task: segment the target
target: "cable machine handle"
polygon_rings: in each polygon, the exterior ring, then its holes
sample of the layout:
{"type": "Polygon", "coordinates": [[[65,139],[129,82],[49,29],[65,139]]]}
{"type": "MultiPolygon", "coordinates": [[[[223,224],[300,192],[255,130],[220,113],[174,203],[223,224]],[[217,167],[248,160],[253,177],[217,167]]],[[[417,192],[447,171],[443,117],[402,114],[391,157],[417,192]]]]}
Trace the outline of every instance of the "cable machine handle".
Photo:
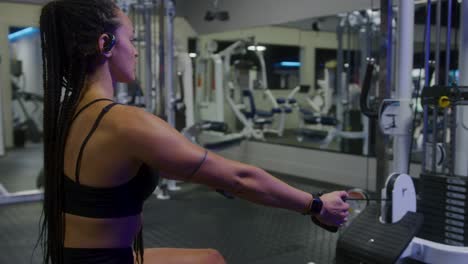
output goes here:
{"type": "Polygon", "coordinates": [[[373,62],[370,61],[367,65],[366,72],[364,77],[362,89],[360,97],[360,104],[361,112],[369,118],[378,118],[378,111],[376,111],[372,109],[368,106],[367,101],[368,95],[371,88],[372,75],[374,71],[375,67],[373,62]]]}

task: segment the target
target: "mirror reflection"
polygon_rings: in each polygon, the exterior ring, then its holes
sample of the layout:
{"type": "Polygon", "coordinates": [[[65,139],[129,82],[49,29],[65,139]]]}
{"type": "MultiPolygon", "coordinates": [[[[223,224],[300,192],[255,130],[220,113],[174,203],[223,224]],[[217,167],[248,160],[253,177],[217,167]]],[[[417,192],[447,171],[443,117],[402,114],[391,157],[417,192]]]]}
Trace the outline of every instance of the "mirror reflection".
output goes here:
{"type": "Polygon", "coordinates": [[[226,123],[231,132],[252,139],[278,144],[316,148],[355,154],[368,154],[369,145],[367,120],[361,115],[359,106],[360,84],[365,72],[366,59],[372,56],[378,34],[378,12],[365,11],[300,21],[279,25],[199,36],[196,49],[190,51],[198,56],[195,61],[196,105],[197,119],[206,121],[211,120],[226,123]]]}
{"type": "MultiPolygon", "coordinates": [[[[340,152],[358,155],[375,155],[375,137],[379,124],[362,113],[362,91],[369,91],[364,98],[365,103],[374,113],[379,111],[375,101],[380,84],[381,28],[382,20],[379,9],[369,9],[299,20],[286,23],[208,34],[198,35],[182,17],[175,18],[175,66],[174,81],[176,85],[177,106],[175,127],[182,132],[195,123],[203,122],[212,131],[203,135],[208,146],[212,145],[237,143],[242,139],[246,139],[298,147],[340,152]]],[[[12,142],[7,149],[7,155],[25,150],[34,152],[36,166],[28,174],[32,180],[27,180],[27,184],[7,186],[9,190],[27,190],[35,188],[42,163],[42,84],[42,64],[38,29],[33,27],[9,25],[8,38],[11,94],[11,116],[6,112],[5,120],[11,120],[12,126],[4,128],[4,135],[13,134],[12,142]]],[[[451,27],[447,29],[448,17],[443,15],[438,38],[436,20],[436,4],[432,3],[431,50],[427,57],[424,52],[425,24],[427,5],[420,0],[415,7],[415,22],[412,106],[415,119],[413,123],[412,159],[417,162],[421,160],[423,131],[422,110],[419,97],[427,79],[430,85],[439,84],[453,85],[458,82],[459,2],[454,1],[451,19],[451,27]],[[447,33],[450,40],[449,53],[447,57],[447,33]],[[425,62],[428,57],[430,66],[426,69],[425,62]]],[[[135,25],[135,45],[139,51],[137,72],[138,81],[127,86],[116,85],[116,98],[118,102],[147,108],[151,112],[163,116],[164,101],[158,101],[165,96],[156,87],[164,87],[164,79],[159,73],[163,60],[158,46],[160,41],[155,34],[150,39],[147,33],[157,31],[160,22],[154,13],[149,21],[143,21],[141,10],[132,9],[127,12],[135,25]]],[[[391,67],[390,85],[389,96],[394,96],[397,76],[395,66],[391,67]]],[[[389,60],[396,65],[396,40],[391,44],[393,52],[389,60]]],[[[443,1],[441,14],[449,14],[447,3],[443,1]]],[[[393,33],[398,23],[395,19],[390,27],[393,33]]],[[[383,126],[391,127],[393,123],[390,117],[383,126]]],[[[398,17],[398,7],[393,10],[398,17]]]]}
{"type": "MultiPolygon", "coordinates": [[[[8,155],[4,158],[0,159],[0,164],[2,168],[2,178],[0,182],[0,187],[3,186],[5,192],[10,193],[36,189],[42,184],[41,177],[43,158],[42,134],[43,128],[43,117],[42,64],[39,29],[35,27],[25,27],[9,26],[8,43],[10,63],[9,81],[11,89],[11,111],[11,115],[5,116],[5,120],[12,120],[12,128],[13,141],[12,147],[7,150],[8,155]]],[[[39,192],[34,192],[27,199],[37,199],[39,192]]]]}
{"type": "MultiPolygon", "coordinates": [[[[389,77],[382,76],[380,56],[387,50],[381,50],[381,17],[379,9],[368,9],[268,26],[198,36],[189,50],[194,57],[195,77],[195,111],[197,120],[222,122],[231,134],[269,143],[341,152],[350,154],[374,156],[376,130],[380,124],[362,113],[365,105],[374,115],[378,114],[378,90],[383,77],[390,88],[386,93],[388,98],[395,97],[396,73],[396,40],[382,44],[392,47],[388,63],[391,68],[384,71],[389,77]]],[[[417,162],[421,160],[422,144],[422,108],[418,98],[425,82],[424,55],[426,4],[421,2],[416,4],[415,13],[414,59],[413,74],[413,98],[411,102],[414,112],[413,145],[412,160],[417,162]]],[[[433,19],[431,44],[429,76],[431,86],[438,82],[456,83],[458,71],[458,49],[457,44],[459,3],[454,3],[450,34],[451,46],[448,75],[442,74],[446,59],[447,16],[441,22],[440,45],[436,46],[436,18],[433,19]],[[440,74],[436,77],[435,69],[436,49],[440,50],[439,61],[440,74]]],[[[397,19],[393,19],[389,28],[395,39],[397,19]]],[[[449,8],[444,1],[441,13],[446,14],[449,8]]],[[[434,2],[431,14],[435,17],[436,7],[434,2]]],[[[394,7],[393,11],[398,18],[398,8],[394,7]]]]}

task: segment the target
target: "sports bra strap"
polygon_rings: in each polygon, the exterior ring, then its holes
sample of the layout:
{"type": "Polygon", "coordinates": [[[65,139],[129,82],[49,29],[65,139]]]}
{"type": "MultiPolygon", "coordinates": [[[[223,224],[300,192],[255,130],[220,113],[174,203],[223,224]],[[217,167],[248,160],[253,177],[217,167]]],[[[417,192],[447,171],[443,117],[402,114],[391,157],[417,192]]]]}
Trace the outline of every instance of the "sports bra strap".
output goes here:
{"type": "MultiPolygon", "coordinates": [[[[84,149],[87,143],[93,134],[96,130],[105,114],[114,106],[118,104],[114,102],[104,107],[100,113],[94,124],[92,128],[83,142],[80,149],[79,154],[76,165],[75,175],[76,181],[79,184],[80,165],[84,149]]],[[[88,105],[84,107],[87,107],[91,104],[88,104],[88,105]]],[[[109,100],[107,99],[100,99],[103,100],[109,100]]],[[[97,101],[99,100],[94,100],[97,101]]],[[[95,101],[91,102],[92,103],[95,101]]]]}
{"type": "Polygon", "coordinates": [[[79,114],[80,114],[86,109],[95,103],[99,102],[100,101],[110,101],[114,102],[110,99],[104,98],[98,98],[100,99],[96,99],[87,104],[80,109],[74,116],[72,120],[72,122],[77,118],[79,114]]]}

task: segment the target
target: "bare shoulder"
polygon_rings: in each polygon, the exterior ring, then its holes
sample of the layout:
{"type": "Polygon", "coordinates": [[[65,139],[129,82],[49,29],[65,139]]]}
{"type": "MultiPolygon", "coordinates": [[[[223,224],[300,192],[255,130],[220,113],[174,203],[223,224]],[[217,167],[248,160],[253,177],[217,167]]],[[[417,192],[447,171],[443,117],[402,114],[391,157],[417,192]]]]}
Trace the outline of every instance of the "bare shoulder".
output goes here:
{"type": "Polygon", "coordinates": [[[115,132],[122,136],[129,137],[133,137],[137,134],[140,134],[146,131],[155,131],[154,129],[168,128],[168,126],[165,121],[154,115],[145,111],[146,110],[133,106],[117,105],[114,110],[113,126],[116,130],[115,132]]]}
{"type": "Polygon", "coordinates": [[[117,122],[116,127],[116,131],[112,133],[117,136],[115,143],[119,145],[128,157],[142,162],[153,168],[157,169],[162,172],[168,177],[185,180],[192,180],[196,182],[217,185],[212,182],[213,178],[220,178],[216,182],[226,182],[233,178],[224,179],[224,175],[228,175],[233,174],[229,171],[245,171],[246,166],[239,163],[230,161],[219,156],[213,153],[208,153],[206,150],[190,141],[163,120],[141,109],[127,106],[118,106],[112,114],[114,123],[117,122]],[[197,171],[199,178],[195,173],[197,171]],[[202,161],[203,166],[200,165],[202,161]]]}
{"type": "MultiPolygon", "coordinates": [[[[113,132],[116,137],[118,143],[127,150],[128,155],[136,159],[160,168],[165,167],[174,162],[174,157],[178,157],[178,162],[190,164],[194,162],[199,161],[200,157],[201,148],[195,145],[190,142],[176,130],[160,118],[137,107],[127,106],[117,106],[113,114],[114,124],[116,131],[113,132]]],[[[181,164],[174,164],[170,167],[179,166],[181,164]]]]}

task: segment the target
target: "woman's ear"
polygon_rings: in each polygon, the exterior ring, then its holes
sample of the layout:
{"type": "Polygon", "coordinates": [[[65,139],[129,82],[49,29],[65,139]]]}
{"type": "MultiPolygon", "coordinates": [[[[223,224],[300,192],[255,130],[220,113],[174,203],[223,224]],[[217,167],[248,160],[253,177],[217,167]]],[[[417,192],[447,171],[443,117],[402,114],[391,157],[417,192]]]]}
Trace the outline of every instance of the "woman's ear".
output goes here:
{"type": "Polygon", "coordinates": [[[112,56],[112,50],[115,45],[116,41],[115,35],[110,33],[104,33],[99,37],[98,44],[99,48],[99,52],[103,55],[108,58],[112,56]]]}

